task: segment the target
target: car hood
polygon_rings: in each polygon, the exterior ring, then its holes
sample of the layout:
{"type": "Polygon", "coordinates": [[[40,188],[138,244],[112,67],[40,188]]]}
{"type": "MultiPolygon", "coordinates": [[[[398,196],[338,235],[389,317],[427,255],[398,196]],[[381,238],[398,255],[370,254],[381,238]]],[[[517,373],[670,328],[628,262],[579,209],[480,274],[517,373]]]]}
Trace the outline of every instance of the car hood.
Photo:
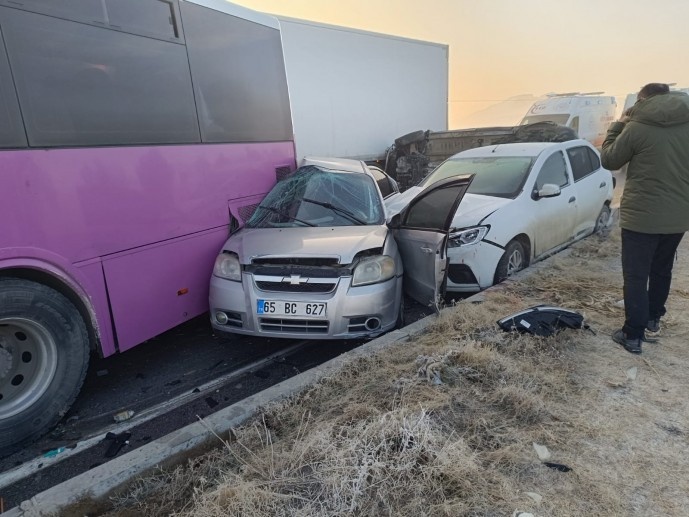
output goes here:
{"type": "Polygon", "coordinates": [[[491,196],[480,195],[468,193],[464,197],[459,206],[454,216],[452,226],[458,228],[477,225],[481,223],[485,218],[515,200],[491,196]]]}
{"type": "MultiPolygon", "coordinates": [[[[501,208],[514,201],[513,199],[467,193],[462,200],[455,214],[452,225],[453,227],[458,228],[466,227],[476,225],[489,215],[501,208]]],[[[393,216],[403,210],[419,193],[423,191],[423,188],[416,186],[410,188],[403,193],[387,198],[385,201],[388,221],[393,216]]]]}
{"type": "Polygon", "coordinates": [[[337,257],[340,264],[350,264],[359,251],[375,248],[383,248],[388,232],[386,225],[374,226],[310,227],[280,228],[245,228],[228,238],[223,249],[237,253],[241,264],[248,264],[255,258],[268,256],[337,257]]]}

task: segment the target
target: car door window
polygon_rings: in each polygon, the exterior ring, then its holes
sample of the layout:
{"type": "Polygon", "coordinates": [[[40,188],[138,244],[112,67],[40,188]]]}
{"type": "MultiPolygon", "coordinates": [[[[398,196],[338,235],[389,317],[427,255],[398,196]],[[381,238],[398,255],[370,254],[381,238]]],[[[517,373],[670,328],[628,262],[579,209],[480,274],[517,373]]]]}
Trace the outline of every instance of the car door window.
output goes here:
{"type": "Polygon", "coordinates": [[[376,167],[367,167],[372,174],[380,190],[383,197],[384,198],[392,194],[393,190],[388,177],[384,172],[376,167]]]}
{"type": "Polygon", "coordinates": [[[562,152],[558,151],[545,160],[536,180],[535,190],[539,190],[546,184],[553,184],[562,188],[567,186],[570,183],[567,175],[566,164],[562,152]]]}
{"type": "Polygon", "coordinates": [[[597,162],[597,157],[595,157],[595,153],[585,146],[572,148],[567,150],[567,154],[572,168],[573,177],[575,182],[588,175],[596,169],[597,169],[591,159],[593,154],[597,162]]]}
{"type": "MultiPolygon", "coordinates": [[[[443,230],[448,226],[448,211],[456,201],[461,189],[466,189],[466,186],[460,185],[451,185],[444,188],[439,188],[423,196],[416,200],[410,205],[403,222],[403,226],[407,227],[423,229],[443,230]]],[[[451,219],[454,214],[449,215],[451,219]]]]}

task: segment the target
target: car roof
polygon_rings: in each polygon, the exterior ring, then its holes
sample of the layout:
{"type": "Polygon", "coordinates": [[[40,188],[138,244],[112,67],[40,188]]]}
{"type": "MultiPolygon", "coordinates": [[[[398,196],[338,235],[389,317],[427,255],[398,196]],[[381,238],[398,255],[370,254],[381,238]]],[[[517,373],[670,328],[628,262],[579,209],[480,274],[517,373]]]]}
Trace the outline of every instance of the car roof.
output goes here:
{"type": "Polygon", "coordinates": [[[302,160],[301,166],[312,165],[326,169],[344,172],[370,174],[366,167],[365,163],[359,160],[338,158],[313,157],[309,156],[302,160]]]}
{"type": "Polygon", "coordinates": [[[493,157],[502,156],[516,156],[535,157],[545,150],[553,148],[566,148],[583,145],[590,146],[587,140],[580,139],[575,140],[570,140],[566,142],[526,142],[499,144],[475,148],[463,151],[452,156],[452,158],[461,157],[478,157],[489,156],[493,157]]]}

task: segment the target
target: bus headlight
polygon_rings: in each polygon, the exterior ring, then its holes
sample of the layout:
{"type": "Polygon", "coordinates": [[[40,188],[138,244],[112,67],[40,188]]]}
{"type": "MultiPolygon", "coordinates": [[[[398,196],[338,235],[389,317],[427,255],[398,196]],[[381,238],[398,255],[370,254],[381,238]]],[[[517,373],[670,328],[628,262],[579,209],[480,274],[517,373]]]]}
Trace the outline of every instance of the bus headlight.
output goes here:
{"type": "Polygon", "coordinates": [[[216,259],[213,270],[213,274],[218,277],[234,281],[241,281],[241,268],[238,257],[235,253],[227,252],[221,252],[216,259]]]}
{"type": "Polygon", "coordinates": [[[357,265],[354,270],[352,282],[352,286],[358,286],[372,284],[382,282],[392,278],[395,274],[395,262],[392,257],[381,255],[382,256],[369,257],[362,259],[357,265]]]}
{"type": "Polygon", "coordinates": [[[473,228],[472,228],[450,233],[449,238],[448,247],[457,247],[471,245],[478,243],[483,239],[489,230],[489,226],[478,226],[473,228]]]}

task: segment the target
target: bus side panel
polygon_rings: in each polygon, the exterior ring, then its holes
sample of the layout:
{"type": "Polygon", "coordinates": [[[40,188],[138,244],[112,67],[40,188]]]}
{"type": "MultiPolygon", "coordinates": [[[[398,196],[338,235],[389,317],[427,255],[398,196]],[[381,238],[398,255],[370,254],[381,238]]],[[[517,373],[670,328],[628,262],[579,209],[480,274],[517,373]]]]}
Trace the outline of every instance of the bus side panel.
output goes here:
{"type": "Polygon", "coordinates": [[[228,228],[223,228],[205,232],[114,255],[103,259],[103,265],[120,351],[126,350],[208,310],[208,291],[214,260],[228,236],[228,228]]]}
{"type": "Polygon", "coordinates": [[[0,207],[0,247],[29,247],[50,250],[75,263],[219,227],[229,223],[227,200],[266,194],[276,182],[276,167],[294,165],[293,142],[227,144],[2,151],[0,155],[0,179],[3,189],[0,207]]]}
{"type": "Polygon", "coordinates": [[[100,259],[81,264],[75,264],[75,266],[81,273],[88,284],[84,286],[87,291],[89,300],[95,313],[95,319],[97,327],[96,332],[100,339],[100,352],[104,358],[113,354],[117,351],[115,344],[109,308],[103,268],[100,259]]]}

